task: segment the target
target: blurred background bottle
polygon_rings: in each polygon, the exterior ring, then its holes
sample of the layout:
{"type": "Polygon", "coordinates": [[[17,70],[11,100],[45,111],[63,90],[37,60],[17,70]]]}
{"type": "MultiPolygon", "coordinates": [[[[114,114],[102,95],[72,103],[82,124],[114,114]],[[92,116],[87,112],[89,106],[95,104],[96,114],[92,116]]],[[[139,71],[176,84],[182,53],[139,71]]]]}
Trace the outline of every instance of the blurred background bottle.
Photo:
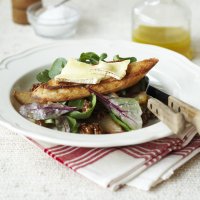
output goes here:
{"type": "Polygon", "coordinates": [[[192,58],[191,40],[190,29],[190,25],[191,15],[190,11],[182,2],[175,0],[143,0],[138,3],[133,7],[132,14],[132,40],[137,42],[156,45],[170,49],[182,54],[190,59],[192,58]]]}

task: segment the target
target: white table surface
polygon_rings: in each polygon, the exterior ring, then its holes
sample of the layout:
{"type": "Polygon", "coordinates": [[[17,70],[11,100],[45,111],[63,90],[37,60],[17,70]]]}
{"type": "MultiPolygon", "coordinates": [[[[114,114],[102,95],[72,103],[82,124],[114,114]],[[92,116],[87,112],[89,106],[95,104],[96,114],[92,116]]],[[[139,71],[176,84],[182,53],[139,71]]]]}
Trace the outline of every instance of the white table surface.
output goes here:
{"type": "MultiPolygon", "coordinates": [[[[161,184],[150,192],[146,192],[127,187],[117,192],[112,192],[102,188],[69,169],[56,162],[38,149],[31,145],[21,137],[5,128],[0,127],[0,199],[12,200],[15,199],[69,199],[67,200],[96,199],[117,199],[121,200],[132,199],[146,199],[150,200],[155,199],[168,199],[172,200],[179,199],[200,199],[200,162],[199,155],[197,156],[176,172],[172,178],[161,184]]],[[[82,20],[77,35],[72,39],[85,39],[92,38],[130,40],[130,9],[135,0],[85,0],[87,1],[76,0],[72,1],[82,10],[82,20]]],[[[0,60],[5,57],[34,46],[51,42],[53,40],[38,37],[34,33],[31,27],[14,24],[11,19],[11,6],[9,0],[0,0],[0,60]]],[[[200,65],[200,30],[199,26],[200,16],[199,12],[200,8],[200,0],[185,0],[192,10],[192,32],[193,44],[195,48],[196,57],[193,61],[200,65]]]]}

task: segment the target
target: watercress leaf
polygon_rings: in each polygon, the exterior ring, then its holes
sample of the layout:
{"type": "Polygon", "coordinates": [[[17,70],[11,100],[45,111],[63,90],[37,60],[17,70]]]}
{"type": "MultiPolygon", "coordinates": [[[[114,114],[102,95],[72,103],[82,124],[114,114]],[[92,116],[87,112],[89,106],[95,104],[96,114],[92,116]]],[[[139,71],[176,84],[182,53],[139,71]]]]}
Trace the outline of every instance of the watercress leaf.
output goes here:
{"type": "Polygon", "coordinates": [[[70,132],[75,133],[79,132],[78,131],[78,124],[76,120],[77,119],[72,118],[74,117],[67,116],[68,124],[69,122],[70,132]]]}
{"type": "Polygon", "coordinates": [[[56,75],[60,74],[65,65],[66,65],[67,61],[65,58],[57,58],[53,63],[49,71],[49,76],[50,78],[54,78],[56,75]]]}
{"type": "Polygon", "coordinates": [[[96,105],[96,95],[92,94],[90,97],[91,105],[91,107],[86,111],[85,112],[75,111],[70,112],[69,115],[70,116],[76,119],[86,119],[90,117],[96,105]]]}
{"type": "Polygon", "coordinates": [[[92,52],[85,52],[87,53],[82,53],[80,56],[79,61],[84,62],[90,64],[94,64],[94,65],[99,63],[99,59],[100,59],[98,55],[96,53],[92,52]]]}
{"type": "Polygon", "coordinates": [[[113,61],[117,61],[130,60],[130,63],[135,62],[138,60],[134,57],[123,57],[125,58],[118,56],[120,55],[116,55],[113,57],[113,61]]]}
{"type": "Polygon", "coordinates": [[[106,53],[102,53],[100,56],[99,60],[104,61],[105,61],[106,57],[107,59],[107,54],[106,53]]]}
{"type": "Polygon", "coordinates": [[[49,69],[48,71],[47,69],[37,74],[36,79],[40,82],[44,83],[49,81],[50,80],[49,73],[49,69]]]}
{"type": "Polygon", "coordinates": [[[99,99],[108,109],[110,111],[115,115],[122,121],[128,125],[131,129],[137,129],[142,128],[142,121],[141,114],[142,116],[142,111],[138,102],[133,98],[114,97],[105,96],[90,89],[90,91],[94,93],[99,99]]]}
{"type": "Polygon", "coordinates": [[[43,120],[50,119],[54,119],[62,115],[75,110],[77,109],[74,107],[65,106],[65,105],[58,103],[53,103],[45,104],[33,103],[31,104],[22,105],[19,110],[20,114],[25,117],[28,118],[36,120],[43,120]]]}
{"type": "Polygon", "coordinates": [[[115,55],[113,58],[113,61],[119,61],[120,59],[119,60],[119,55],[115,55]]]}
{"type": "Polygon", "coordinates": [[[90,58],[90,64],[95,65],[97,65],[99,62],[99,58],[98,60],[94,58],[90,58]]]}
{"type": "Polygon", "coordinates": [[[130,59],[130,63],[135,62],[138,60],[134,57],[130,57],[127,59],[130,59]]]}
{"type": "Polygon", "coordinates": [[[111,117],[113,120],[114,121],[122,127],[125,131],[129,131],[132,130],[128,125],[119,119],[116,115],[111,112],[109,113],[111,117]]]}

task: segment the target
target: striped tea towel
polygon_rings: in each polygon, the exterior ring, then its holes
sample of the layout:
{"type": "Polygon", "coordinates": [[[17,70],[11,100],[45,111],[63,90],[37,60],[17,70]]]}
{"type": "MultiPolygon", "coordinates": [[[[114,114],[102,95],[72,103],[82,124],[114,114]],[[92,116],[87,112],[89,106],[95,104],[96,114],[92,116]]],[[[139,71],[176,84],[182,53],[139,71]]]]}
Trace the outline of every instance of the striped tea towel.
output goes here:
{"type": "Polygon", "coordinates": [[[161,139],[142,144],[132,146],[108,148],[85,148],[50,144],[38,141],[28,138],[28,139],[42,149],[46,153],[54,159],[103,187],[113,189],[111,190],[116,190],[125,185],[133,186],[140,189],[147,190],[170,177],[174,172],[178,168],[194,156],[200,152],[200,136],[196,136],[196,131],[193,126],[189,126],[180,136],[174,136],[161,139]]]}

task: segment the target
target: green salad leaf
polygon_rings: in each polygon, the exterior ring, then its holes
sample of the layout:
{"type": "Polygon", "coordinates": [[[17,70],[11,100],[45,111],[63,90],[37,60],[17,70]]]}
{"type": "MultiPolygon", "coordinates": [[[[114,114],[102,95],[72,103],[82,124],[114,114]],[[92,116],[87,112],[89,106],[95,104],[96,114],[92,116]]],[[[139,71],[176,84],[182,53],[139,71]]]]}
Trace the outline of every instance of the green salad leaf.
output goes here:
{"type": "Polygon", "coordinates": [[[49,80],[53,78],[57,75],[61,73],[63,67],[66,65],[67,61],[65,58],[57,58],[52,65],[50,69],[51,70],[46,69],[43,71],[37,74],[36,79],[40,82],[44,83],[49,81],[49,80]]]}
{"type": "Polygon", "coordinates": [[[84,52],[86,53],[82,53],[79,58],[78,60],[81,62],[87,63],[90,64],[97,65],[101,59],[103,61],[107,58],[107,54],[106,53],[102,53],[100,56],[93,52],[84,52]]]}
{"type": "Polygon", "coordinates": [[[77,109],[76,107],[71,107],[58,103],[48,103],[44,104],[36,103],[34,101],[34,103],[22,105],[19,109],[20,114],[27,118],[30,118],[36,120],[57,119],[55,118],[57,118],[62,115],[68,113],[77,109]]]}
{"type": "Polygon", "coordinates": [[[68,102],[68,106],[76,107],[78,110],[82,109],[84,104],[84,99],[78,99],[76,100],[72,100],[68,102]]]}
{"type": "Polygon", "coordinates": [[[49,74],[49,70],[45,69],[45,70],[37,74],[36,79],[40,82],[44,83],[49,81],[50,79],[49,74]]]}
{"type": "Polygon", "coordinates": [[[102,53],[100,56],[100,60],[102,61],[106,61],[104,60],[109,56],[105,53],[102,53]]]}
{"type": "Polygon", "coordinates": [[[50,69],[48,74],[50,78],[54,78],[56,75],[60,74],[62,70],[67,63],[67,60],[64,58],[57,58],[53,63],[50,69]]]}
{"type": "Polygon", "coordinates": [[[70,129],[70,132],[75,133],[79,132],[78,131],[78,124],[76,120],[77,119],[72,118],[74,117],[66,116],[67,118],[70,129]]]}
{"type": "MultiPolygon", "coordinates": [[[[67,60],[64,58],[60,57],[55,60],[51,66],[50,70],[46,69],[39,73],[38,73],[36,77],[38,81],[43,83],[47,82],[51,79],[55,77],[56,75],[60,74],[62,70],[67,63],[67,60]]],[[[99,64],[99,61],[103,61],[106,62],[105,59],[109,56],[105,53],[103,53],[99,55],[94,52],[82,52],[78,60],[81,62],[87,63],[90,64],[95,65],[99,64]]],[[[113,61],[117,61],[130,60],[130,64],[132,62],[134,62],[138,60],[134,57],[127,57],[123,58],[118,55],[116,55],[113,57],[113,61]]]]}
{"type": "Polygon", "coordinates": [[[118,118],[123,122],[126,124],[133,130],[137,129],[142,128],[142,117],[141,119],[142,112],[141,108],[138,102],[133,98],[114,97],[106,96],[99,93],[95,91],[90,88],[90,92],[96,95],[100,101],[104,104],[107,109],[111,112],[118,118]]]}
{"type": "Polygon", "coordinates": [[[138,60],[134,57],[123,57],[125,58],[118,56],[120,55],[116,55],[113,57],[113,61],[117,61],[130,60],[130,63],[135,62],[138,60]]]}
{"type": "Polygon", "coordinates": [[[92,52],[85,52],[87,53],[82,53],[80,56],[79,61],[82,62],[90,64],[94,64],[95,65],[99,63],[99,57],[96,53],[92,52]]]}
{"type": "Polygon", "coordinates": [[[116,97],[118,98],[114,98],[110,99],[110,102],[115,105],[119,107],[121,109],[111,108],[111,110],[113,113],[114,114],[125,123],[132,129],[134,130],[137,129],[142,128],[142,119],[141,117],[142,113],[141,108],[138,102],[133,98],[126,98],[116,97]]]}
{"type": "MultiPolygon", "coordinates": [[[[74,111],[73,111],[68,114],[69,116],[74,118],[77,119],[86,119],[90,117],[96,105],[96,95],[93,94],[90,96],[91,106],[86,112],[74,111]]],[[[74,106],[78,108],[79,107],[81,109],[83,107],[84,99],[80,99],[82,100],[78,100],[70,101],[68,104],[69,107],[74,106]]]]}
{"type": "Polygon", "coordinates": [[[129,131],[132,130],[129,126],[120,119],[114,114],[111,112],[109,113],[111,117],[113,120],[114,121],[122,127],[125,131],[129,131]]]}

